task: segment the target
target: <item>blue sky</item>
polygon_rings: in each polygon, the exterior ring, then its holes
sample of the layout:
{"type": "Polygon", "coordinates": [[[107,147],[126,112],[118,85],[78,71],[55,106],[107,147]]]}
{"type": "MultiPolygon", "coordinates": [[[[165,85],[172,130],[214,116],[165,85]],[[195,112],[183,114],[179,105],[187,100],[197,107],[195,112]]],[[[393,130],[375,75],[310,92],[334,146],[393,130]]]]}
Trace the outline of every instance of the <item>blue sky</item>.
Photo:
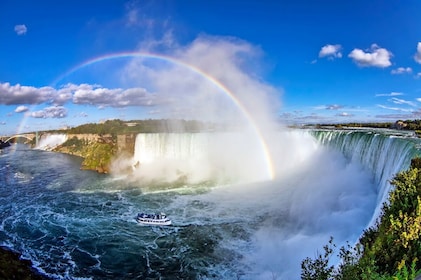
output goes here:
{"type": "Polygon", "coordinates": [[[0,134],[65,127],[117,118],[126,120],[164,117],[195,118],[213,120],[233,119],[239,112],[253,117],[263,115],[288,123],[380,122],[421,118],[421,23],[419,16],[421,0],[353,1],[313,0],[266,1],[200,1],[196,0],[126,1],[103,1],[3,0],[0,6],[0,134]],[[96,58],[105,56],[109,59],[91,61],[96,58]]]}

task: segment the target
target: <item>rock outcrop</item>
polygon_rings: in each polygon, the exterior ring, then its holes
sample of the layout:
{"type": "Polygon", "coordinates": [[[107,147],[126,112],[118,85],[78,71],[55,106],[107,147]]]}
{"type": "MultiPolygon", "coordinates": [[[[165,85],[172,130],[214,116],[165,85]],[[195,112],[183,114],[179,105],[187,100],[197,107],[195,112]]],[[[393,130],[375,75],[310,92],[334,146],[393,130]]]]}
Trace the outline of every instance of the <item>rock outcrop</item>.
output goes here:
{"type": "Polygon", "coordinates": [[[95,134],[67,134],[67,141],[55,148],[54,151],[78,156],[84,158],[81,168],[85,170],[94,170],[100,173],[110,173],[110,165],[113,159],[114,158],[122,155],[133,156],[136,137],[136,134],[127,134],[115,135],[107,134],[103,135],[95,134]]]}

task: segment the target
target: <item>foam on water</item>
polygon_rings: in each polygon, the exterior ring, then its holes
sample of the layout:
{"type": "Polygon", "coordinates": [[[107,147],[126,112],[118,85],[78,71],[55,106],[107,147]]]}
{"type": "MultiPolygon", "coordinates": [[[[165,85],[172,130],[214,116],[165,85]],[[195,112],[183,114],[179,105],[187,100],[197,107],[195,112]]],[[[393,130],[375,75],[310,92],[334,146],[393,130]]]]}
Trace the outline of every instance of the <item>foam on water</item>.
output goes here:
{"type": "MultiPolygon", "coordinates": [[[[305,257],[312,257],[333,235],[338,246],[348,241],[355,242],[372,217],[378,202],[379,188],[372,170],[357,161],[350,161],[338,151],[321,146],[305,131],[290,131],[278,137],[279,148],[274,150],[273,158],[283,160],[276,163],[277,176],[275,180],[259,182],[211,181],[196,183],[187,182],[150,185],[79,170],[80,159],[65,155],[42,151],[26,150],[7,153],[0,160],[1,170],[5,176],[0,177],[0,244],[22,253],[24,258],[31,259],[41,272],[59,279],[159,278],[222,279],[299,279],[300,263],[305,257]],[[134,219],[138,212],[152,212],[163,211],[172,219],[173,227],[142,227],[134,219]]],[[[204,141],[195,139],[193,145],[204,141]]],[[[190,135],[190,139],[204,136],[190,135]]]]}

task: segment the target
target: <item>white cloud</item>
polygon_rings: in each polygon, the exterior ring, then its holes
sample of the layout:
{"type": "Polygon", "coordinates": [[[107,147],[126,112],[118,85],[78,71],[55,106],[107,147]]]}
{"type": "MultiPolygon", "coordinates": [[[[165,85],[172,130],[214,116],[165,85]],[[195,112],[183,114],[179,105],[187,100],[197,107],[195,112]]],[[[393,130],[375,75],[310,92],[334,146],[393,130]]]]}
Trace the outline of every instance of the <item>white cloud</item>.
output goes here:
{"type": "Polygon", "coordinates": [[[410,67],[400,67],[396,69],[393,69],[391,72],[391,74],[399,74],[412,73],[412,68],[410,67]]]}
{"type": "Polygon", "coordinates": [[[18,106],[15,110],[16,113],[20,113],[25,112],[29,110],[30,109],[26,106],[20,105],[22,106],[18,106]]]}
{"type": "Polygon", "coordinates": [[[346,112],[342,112],[342,113],[336,115],[336,116],[343,117],[352,117],[355,115],[346,112]]]}
{"type": "MultiPolygon", "coordinates": [[[[21,105],[28,104],[32,105],[45,103],[59,106],[71,101],[76,104],[84,104],[101,107],[115,107],[138,106],[150,106],[155,104],[155,96],[143,88],[137,88],[121,89],[120,88],[112,89],[104,88],[97,85],[80,84],[82,85],[68,84],[57,90],[51,87],[43,87],[39,88],[28,86],[22,86],[18,84],[13,86],[8,83],[0,84],[0,104],[9,105],[21,105]]],[[[17,108],[21,109],[25,106],[20,106],[17,108]]]]}
{"type": "Polygon", "coordinates": [[[68,86],[72,87],[73,95],[72,100],[74,104],[84,104],[96,106],[101,107],[116,107],[139,106],[150,106],[155,105],[154,99],[154,95],[150,94],[146,89],[142,88],[130,88],[125,90],[119,88],[115,89],[111,89],[93,86],[91,85],[83,84],[79,86],[71,85],[68,86]]]}
{"type": "Polygon", "coordinates": [[[26,25],[22,24],[23,25],[15,25],[14,30],[17,34],[18,35],[23,35],[27,33],[27,29],[26,25]]]}
{"type": "Polygon", "coordinates": [[[391,107],[383,105],[376,105],[379,107],[385,109],[396,111],[408,112],[412,112],[412,110],[410,109],[406,109],[395,107],[391,107]]]}
{"type": "Polygon", "coordinates": [[[365,67],[378,67],[383,68],[391,66],[391,61],[392,53],[384,48],[380,48],[377,44],[373,44],[370,49],[366,52],[360,49],[354,49],[348,56],[353,59],[353,60],[358,66],[365,67]]]}
{"type": "Polygon", "coordinates": [[[30,116],[34,118],[63,118],[67,116],[67,109],[61,106],[54,106],[52,107],[48,107],[38,111],[32,112],[29,113],[30,116]]]}
{"type": "Polygon", "coordinates": [[[421,42],[418,42],[417,47],[417,51],[415,55],[414,54],[414,58],[416,62],[421,64],[421,42]]]}
{"type": "Polygon", "coordinates": [[[402,104],[411,106],[415,106],[414,102],[405,100],[404,99],[392,98],[388,100],[392,102],[393,102],[393,103],[402,105],[402,104]]]}
{"type": "Polygon", "coordinates": [[[388,97],[393,96],[400,96],[404,94],[401,92],[390,92],[392,93],[384,94],[378,94],[374,95],[377,97],[384,96],[390,96],[388,97]]]}
{"type": "Polygon", "coordinates": [[[328,45],[323,46],[319,52],[319,57],[328,57],[333,59],[334,58],[340,58],[342,57],[342,53],[339,51],[343,48],[339,44],[333,45],[328,44],[328,45]]]}
{"type": "Polygon", "coordinates": [[[331,104],[333,105],[328,105],[324,108],[327,110],[338,110],[343,108],[343,106],[335,104],[331,104]]]}
{"type": "Polygon", "coordinates": [[[21,86],[19,83],[13,86],[8,83],[0,83],[0,104],[9,105],[34,104],[40,104],[54,99],[55,89],[51,87],[43,87],[39,88],[28,86],[21,86]]]}

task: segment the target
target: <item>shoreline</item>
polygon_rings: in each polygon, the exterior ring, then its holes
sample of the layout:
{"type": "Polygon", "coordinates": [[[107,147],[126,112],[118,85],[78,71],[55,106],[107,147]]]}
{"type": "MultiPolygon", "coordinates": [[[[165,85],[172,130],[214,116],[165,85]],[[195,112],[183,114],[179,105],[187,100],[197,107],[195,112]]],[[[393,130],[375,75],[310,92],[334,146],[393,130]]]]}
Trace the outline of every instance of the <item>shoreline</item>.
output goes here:
{"type": "Polygon", "coordinates": [[[29,260],[25,260],[21,259],[21,255],[3,246],[0,246],[0,279],[10,279],[33,280],[51,280],[48,277],[40,273],[32,266],[32,262],[29,260]]]}

